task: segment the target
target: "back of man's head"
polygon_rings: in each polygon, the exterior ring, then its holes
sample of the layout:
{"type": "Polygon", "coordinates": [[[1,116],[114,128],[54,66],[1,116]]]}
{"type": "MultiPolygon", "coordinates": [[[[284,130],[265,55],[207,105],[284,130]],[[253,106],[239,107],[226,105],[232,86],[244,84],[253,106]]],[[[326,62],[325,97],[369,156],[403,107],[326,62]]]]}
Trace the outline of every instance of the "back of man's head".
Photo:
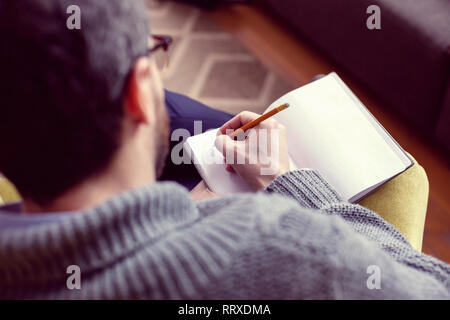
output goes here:
{"type": "Polygon", "coordinates": [[[22,196],[27,197],[38,203],[47,203],[105,167],[118,149],[123,115],[123,98],[128,76],[137,58],[146,52],[148,31],[147,12],[142,0],[23,0],[18,1],[1,1],[0,6],[0,31],[3,45],[0,50],[0,82],[1,86],[0,107],[0,170],[15,184],[22,196]],[[71,15],[67,8],[76,4],[81,10],[81,29],[69,29],[66,22],[71,15]]]}

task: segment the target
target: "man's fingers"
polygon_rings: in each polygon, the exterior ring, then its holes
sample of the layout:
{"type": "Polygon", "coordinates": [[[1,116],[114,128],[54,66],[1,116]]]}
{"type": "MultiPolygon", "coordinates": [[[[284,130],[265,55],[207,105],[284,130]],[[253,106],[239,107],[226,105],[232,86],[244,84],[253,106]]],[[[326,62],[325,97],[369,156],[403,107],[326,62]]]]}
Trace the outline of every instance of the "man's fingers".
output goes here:
{"type": "Polygon", "coordinates": [[[233,150],[235,146],[234,145],[235,142],[227,135],[219,135],[218,137],[217,135],[215,142],[215,146],[219,152],[221,152],[225,157],[227,153],[227,150],[230,150],[230,148],[233,148],[233,150]]]}
{"type": "Polygon", "coordinates": [[[230,165],[226,165],[226,171],[231,172],[235,172],[234,168],[230,165]]]}
{"type": "Polygon", "coordinates": [[[260,115],[256,113],[248,111],[245,111],[240,113],[233,118],[227,122],[219,129],[218,134],[227,134],[227,130],[232,131],[230,130],[235,130],[252,121],[258,118],[260,115]]]}

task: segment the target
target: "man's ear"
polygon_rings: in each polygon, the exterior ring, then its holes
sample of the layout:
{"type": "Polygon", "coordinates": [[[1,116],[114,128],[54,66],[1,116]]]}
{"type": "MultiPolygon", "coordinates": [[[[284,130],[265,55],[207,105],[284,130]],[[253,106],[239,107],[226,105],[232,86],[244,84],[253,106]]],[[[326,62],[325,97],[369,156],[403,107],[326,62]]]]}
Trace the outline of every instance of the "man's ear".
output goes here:
{"type": "Polygon", "coordinates": [[[135,121],[148,124],[152,122],[154,118],[153,111],[151,106],[152,102],[151,97],[150,83],[151,77],[151,65],[149,59],[145,57],[141,57],[136,62],[130,75],[127,92],[125,96],[125,114],[132,118],[135,121]]]}

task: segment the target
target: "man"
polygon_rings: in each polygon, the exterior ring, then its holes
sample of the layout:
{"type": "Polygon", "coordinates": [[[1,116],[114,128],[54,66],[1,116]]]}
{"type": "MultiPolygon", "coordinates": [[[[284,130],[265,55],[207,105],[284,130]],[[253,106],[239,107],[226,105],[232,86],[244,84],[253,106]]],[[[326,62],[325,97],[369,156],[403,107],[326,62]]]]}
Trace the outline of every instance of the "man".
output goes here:
{"type": "MultiPolygon", "coordinates": [[[[441,261],[415,251],[400,233],[376,214],[362,207],[343,202],[329,184],[316,172],[307,170],[289,171],[284,129],[273,120],[265,121],[255,129],[278,130],[280,161],[273,175],[260,175],[261,164],[243,164],[231,166],[256,192],[222,197],[213,194],[201,183],[190,195],[187,189],[173,182],[155,182],[163,170],[169,142],[169,124],[160,77],[148,47],[148,27],[145,7],[141,1],[105,0],[31,0],[1,2],[0,21],[4,44],[1,50],[2,103],[0,109],[0,170],[16,185],[23,199],[21,214],[1,212],[0,219],[0,298],[91,299],[139,298],[144,299],[188,298],[199,299],[402,298],[449,298],[450,267],[441,261]],[[74,3],[82,9],[82,30],[68,30],[66,8],[74,3]],[[78,280],[69,279],[70,270],[78,271],[78,280]]],[[[241,147],[246,141],[233,141],[221,133],[217,138],[217,147],[224,153],[243,152],[248,159],[250,150],[241,147]]],[[[256,114],[244,112],[224,124],[220,132],[237,128],[255,118],[256,114]]]]}

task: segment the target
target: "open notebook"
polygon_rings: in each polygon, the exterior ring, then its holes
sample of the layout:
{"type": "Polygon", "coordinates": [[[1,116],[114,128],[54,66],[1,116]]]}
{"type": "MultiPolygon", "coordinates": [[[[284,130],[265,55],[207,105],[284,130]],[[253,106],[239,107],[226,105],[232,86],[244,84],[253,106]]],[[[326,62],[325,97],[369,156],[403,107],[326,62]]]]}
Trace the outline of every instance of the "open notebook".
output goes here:
{"type": "MultiPolygon", "coordinates": [[[[314,169],[321,173],[343,198],[351,202],[355,202],[413,165],[413,161],[349,89],[336,73],[331,73],[321,79],[291,91],[274,102],[266,111],[288,102],[291,106],[273,117],[286,127],[287,132],[289,152],[291,159],[291,168],[305,168],[314,169]]],[[[220,194],[250,191],[249,187],[237,174],[226,171],[223,155],[213,146],[217,130],[212,130],[205,133],[188,138],[184,146],[185,150],[190,154],[198,171],[211,190],[220,194]]]]}

